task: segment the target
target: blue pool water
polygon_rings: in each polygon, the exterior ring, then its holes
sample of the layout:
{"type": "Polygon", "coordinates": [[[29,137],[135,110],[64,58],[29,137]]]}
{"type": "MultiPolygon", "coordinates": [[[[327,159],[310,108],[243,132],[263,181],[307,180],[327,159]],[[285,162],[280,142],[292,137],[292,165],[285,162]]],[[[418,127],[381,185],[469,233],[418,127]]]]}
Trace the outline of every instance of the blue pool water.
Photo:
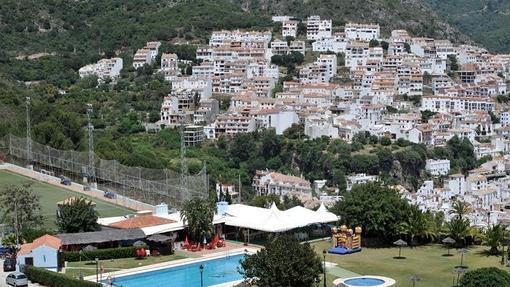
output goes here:
{"type": "Polygon", "coordinates": [[[170,286],[175,287],[200,287],[200,264],[204,266],[203,276],[204,286],[210,286],[225,283],[242,279],[242,275],[237,271],[240,266],[240,261],[244,259],[244,254],[225,257],[192,263],[179,266],[173,267],[115,278],[114,283],[116,286],[129,287],[166,287],[170,286]]]}
{"type": "Polygon", "coordinates": [[[349,285],[350,286],[378,286],[384,283],[385,283],[385,281],[380,279],[372,278],[367,278],[369,277],[365,278],[358,278],[345,280],[344,283],[349,285]]]}

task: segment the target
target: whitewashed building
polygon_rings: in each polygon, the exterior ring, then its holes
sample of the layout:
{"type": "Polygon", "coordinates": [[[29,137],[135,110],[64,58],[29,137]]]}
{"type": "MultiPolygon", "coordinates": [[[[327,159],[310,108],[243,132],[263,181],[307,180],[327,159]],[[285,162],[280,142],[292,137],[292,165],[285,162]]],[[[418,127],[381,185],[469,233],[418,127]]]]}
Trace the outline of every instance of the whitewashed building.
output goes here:
{"type": "Polygon", "coordinates": [[[449,173],[450,169],[450,161],[447,159],[433,160],[435,159],[427,159],[425,168],[431,175],[436,176],[441,176],[446,175],[449,173]]]}

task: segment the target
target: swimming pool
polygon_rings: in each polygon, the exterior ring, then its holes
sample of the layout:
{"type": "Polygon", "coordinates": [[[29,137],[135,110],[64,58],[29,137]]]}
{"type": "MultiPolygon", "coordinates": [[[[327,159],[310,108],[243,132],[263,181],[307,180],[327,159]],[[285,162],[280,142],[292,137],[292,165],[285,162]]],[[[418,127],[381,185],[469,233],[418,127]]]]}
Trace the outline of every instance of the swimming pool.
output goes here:
{"type": "Polygon", "coordinates": [[[333,286],[340,287],[386,287],[393,286],[397,283],[395,280],[387,277],[377,276],[365,275],[367,276],[362,276],[347,278],[340,278],[333,281],[333,286]]]}
{"type": "Polygon", "coordinates": [[[245,254],[240,254],[212,259],[208,259],[191,263],[166,268],[158,270],[150,271],[118,277],[114,279],[115,286],[130,287],[144,287],[148,286],[155,287],[165,287],[169,286],[176,287],[200,287],[200,265],[204,266],[203,274],[204,286],[210,286],[234,281],[241,280],[243,276],[237,271],[240,266],[240,261],[244,259],[245,254]]]}
{"type": "Polygon", "coordinates": [[[349,279],[344,281],[344,284],[348,284],[350,286],[379,286],[385,283],[383,280],[375,278],[357,278],[353,279],[349,279]]]}

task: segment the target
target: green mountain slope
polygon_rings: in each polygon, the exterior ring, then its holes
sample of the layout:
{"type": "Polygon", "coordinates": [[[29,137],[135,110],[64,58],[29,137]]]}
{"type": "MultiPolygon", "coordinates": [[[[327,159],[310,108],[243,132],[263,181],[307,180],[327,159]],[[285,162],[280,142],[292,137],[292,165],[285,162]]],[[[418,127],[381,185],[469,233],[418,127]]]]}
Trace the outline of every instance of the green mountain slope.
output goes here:
{"type": "Polygon", "coordinates": [[[140,48],[147,40],[170,40],[176,38],[187,40],[206,38],[209,32],[215,29],[244,28],[262,25],[271,25],[269,18],[263,16],[244,12],[237,6],[225,0],[200,0],[182,1],[160,0],[77,0],[3,0],[0,6],[0,49],[19,54],[23,53],[63,51],[75,53],[83,52],[114,51],[123,47],[140,48]]]}
{"type": "Polygon", "coordinates": [[[506,0],[426,0],[431,8],[436,11],[444,19],[474,40],[491,50],[497,52],[510,52],[510,1],[506,0]]]}
{"type": "Polygon", "coordinates": [[[451,26],[442,20],[427,6],[422,4],[422,1],[414,0],[365,0],[361,1],[345,0],[232,0],[248,11],[258,11],[274,15],[290,15],[302,18],[312,15],[319,15],[323,17],[333,19],[334,25],[338,26],[350,21],[366,23],[379,23],[387,36],[392,29],[407,29],[411,34],[419,36],[427,36],[441,38],[447,38],[457,41],[466,41],[467,38],[451,26]]]}

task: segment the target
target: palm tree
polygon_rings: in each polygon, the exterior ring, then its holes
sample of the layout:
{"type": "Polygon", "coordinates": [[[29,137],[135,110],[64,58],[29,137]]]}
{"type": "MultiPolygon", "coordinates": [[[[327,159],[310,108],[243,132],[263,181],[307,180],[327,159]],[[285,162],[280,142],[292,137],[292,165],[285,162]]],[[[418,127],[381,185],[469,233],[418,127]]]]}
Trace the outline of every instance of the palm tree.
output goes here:
{"type": "Polygon", "coordinates": [[[471,206],[470,204],[463,201],[457,200],[455,201],[454,201],[452,205],[452,209],[449,213],[453,214],[461,219],[466,215],[470,213],[471,211],[471,206]]]}
{"type": "Polygon", "coordinates": [[[466,241],[465,242],[466,238],[472,235],[470,223],[468,219],[463,219],[457,216],[453,218],[450,221],[445,224],[446,233],[451,237],[457,241],[455,242],[465,245],[466,241]]]}
{"type": "Polygon", "coordinates": [[[400,233],[406,235],[409,240],[409,245],[413,245],[416,237],[428,237],[428,238],[432,237],[430,232],[428,218],[424,213],[420,210],[418,205],[411,205],[409,209],[408,214],[405,221],[400,224],[400,233]]]}
{"type": "Polygon", "coordinates": [[[492,255],[497,255],[499,252],[498,247],[504,242],[506,233],[505,226],[504,228],[501,224],[497,224],[490,227],[484,232],[483,237],[483,242],[490,247],[489,253],[492,255]]]}
{"type": "Polygon", "coordinates": [[[427,217],[427,221],[428,225],[427,227],[430,239],[434,241],[436,241],[445,233],[444,230],[444,213],[442,212],[433,213],[429,212],[426,212],[425,215],[427,217]]]}
{"type": "Polygon", "coordinates": [[[193,242],[201,242],[203,238],[212,235],[214,231],[213,219],[216,211],[216,207],[214,203],[208,199],[197,198],[195,197],[185,202],[181,210],[181,218],[186,225],[187,223],[187,227],[190,237],[193,242]]]}

